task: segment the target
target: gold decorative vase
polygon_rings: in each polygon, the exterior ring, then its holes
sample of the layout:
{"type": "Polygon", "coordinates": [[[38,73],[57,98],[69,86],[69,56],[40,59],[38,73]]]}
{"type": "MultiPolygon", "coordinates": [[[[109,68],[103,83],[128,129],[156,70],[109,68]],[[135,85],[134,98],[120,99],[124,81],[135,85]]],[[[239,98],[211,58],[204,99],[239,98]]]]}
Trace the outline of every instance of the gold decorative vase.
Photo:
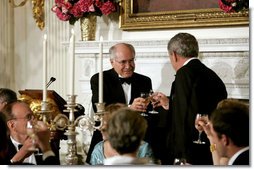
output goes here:
{"type": "Polygon", "coordinates": [[[89,15],[88,17],[84,17],[80,19],[81,33],[81,37],[82,41],[91,41],[95,40],[96,26],[97,20],[97,16],[93,15],[89,15]]]}

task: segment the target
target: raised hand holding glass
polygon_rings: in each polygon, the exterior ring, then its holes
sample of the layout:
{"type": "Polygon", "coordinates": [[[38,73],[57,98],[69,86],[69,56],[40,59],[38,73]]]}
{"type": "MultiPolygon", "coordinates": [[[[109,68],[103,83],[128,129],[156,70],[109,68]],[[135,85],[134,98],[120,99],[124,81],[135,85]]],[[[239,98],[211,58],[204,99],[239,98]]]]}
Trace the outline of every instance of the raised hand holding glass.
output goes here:
{"type": "Polygon", "coordinates": [[[200,144],[205,144],[205,142],[201,140],[201,135],[204,130],[203,128],[199,123],[199,121],[204,121],[206,124],[208,121],[208,115],[206,114],[199,114],[199,112],[196,116],[195,121],[195,127],[198,131],[199,133],[198,140],[194,141],[193,142],[193,143],[200,144]]]}
{"type": "Polygon", "coordinates": [[[27,135],[31,138],[32,142],[32,146],[29,148],[27,149],[30,151],[36,151],[40,150],[36,147],[36,137],[37,139],[36,133],[36,129],[35,125],[36,127],[35,123],[37,123],[33,120],[28,120],[27,123],[27,135]]]}

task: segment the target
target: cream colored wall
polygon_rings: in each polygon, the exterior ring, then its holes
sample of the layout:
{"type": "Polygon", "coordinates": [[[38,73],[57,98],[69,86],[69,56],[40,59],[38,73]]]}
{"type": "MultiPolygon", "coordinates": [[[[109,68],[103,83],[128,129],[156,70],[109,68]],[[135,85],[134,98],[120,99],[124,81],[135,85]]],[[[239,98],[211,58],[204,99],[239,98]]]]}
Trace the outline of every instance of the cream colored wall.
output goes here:
{"type": "MultiPolygon", "coordinates": [[[[15,85],[14,90],[17,91],[21,89],[42,89],[42,42],[43,34],[46,32],[49,38],[48,49],[48,80],[52,75],[58,79],[51,85],[49,89],[55,89],[61,96],[66,97],[68,86],[68,78],[69,72],[68,70],[67,49],[60,43],[69,41],[69,34],[71,27],[67,22],[63,22],[56,18],[55,14],[50,11],[54,1],[46,1],[47,14],[46,25],[47,30],[41,31],[36,25],[32,15],[32,3],[29,1],[24,7],[16,8],[14,10],[14,52],[15,70],[13,84],[15,85]]],[[[194,34],[198,39],[209,38],[249,38],[249,30],[248,26],[237,27],[217,28],[180,29],[161,30],[153,31],[123,31],[119,29],[117,21],[110,23],[107,18],[102,17],[98,17],[98,23],[96,37],[97,41],[102,34],[105,40],[142,40],[157,39],[168,40],[174,35],[179,32],[188,32],[194,34]]],[[[76,41],[80,41],[79,23],[76,23],[74,28],[77,36],[76,41]]]]}

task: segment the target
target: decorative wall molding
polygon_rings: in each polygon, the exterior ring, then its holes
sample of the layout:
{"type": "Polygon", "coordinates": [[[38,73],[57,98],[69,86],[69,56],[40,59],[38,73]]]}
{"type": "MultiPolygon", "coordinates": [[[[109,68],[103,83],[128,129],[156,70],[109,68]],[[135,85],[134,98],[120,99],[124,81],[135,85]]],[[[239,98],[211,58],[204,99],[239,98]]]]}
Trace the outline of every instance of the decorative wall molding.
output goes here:
{"type": "MultiPolygon", "coordinates": [[[[220,51],[224,52],[229,51],[233,52],[240,51],[249,51],[249,39],[247,38],[241,38],[235,39],[200,39],[198,40],[201,54],[203,52],[220,52],[220,51]]],[[[162,52],[167,53],[167,46],[168,40],[127,40],[121,41],[117,40],[114,40],[110,41],[104,41],[103,44],[104,48],[103,53],[107,53],[109,48],[113,45],[120,42],[124,42],[132,44],[136,48],[136,52],[139,53],[154,53],[154,52],[158,53],[162,52]]],[[[98,52],[99,41],[88,41],[86,42],[82,41],[78,41],[80,42],[76,42],[76,53],[87,54],[93,54],[97,52],[98,52]]],[[[65,42],[63,45],[66,46],[69,44],[65,42]]]]}

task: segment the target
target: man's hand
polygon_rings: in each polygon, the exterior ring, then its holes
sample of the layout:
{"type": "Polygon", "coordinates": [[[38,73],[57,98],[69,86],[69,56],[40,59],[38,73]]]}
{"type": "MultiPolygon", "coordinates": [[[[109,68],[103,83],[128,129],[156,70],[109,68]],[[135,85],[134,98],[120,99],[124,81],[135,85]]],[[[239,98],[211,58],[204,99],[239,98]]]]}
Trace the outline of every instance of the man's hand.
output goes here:
{"type": "Polygon", "coordinates": [[[152,97],[153,97],[152,104],[154,108],[157,107],[162,106],[165,110],[169,110],[169,101],[168,97],[164,94],[160,92],[155,92],[152,97]]]}
{"type": "Polygon", "coordinates": [[[44,122],[40,121],[38,121],[37,124],[38,130],[37,128],[37,133],[36,133],[38,138],[37,142],[39,146],[43,153],[49,150],[51,150],[50,143],[49,144],[50,138],[50,132],[47,126],[44,122]]]}
{"type": "Polygon", "coordinates": [[[142,112],[146,112],[147,107],[149,103],[149,102],[146,101],[148,100],[141,97],[137,97],[139,98],[135,98],[133,102],[129,107],[134,110],[142,112]]]}

